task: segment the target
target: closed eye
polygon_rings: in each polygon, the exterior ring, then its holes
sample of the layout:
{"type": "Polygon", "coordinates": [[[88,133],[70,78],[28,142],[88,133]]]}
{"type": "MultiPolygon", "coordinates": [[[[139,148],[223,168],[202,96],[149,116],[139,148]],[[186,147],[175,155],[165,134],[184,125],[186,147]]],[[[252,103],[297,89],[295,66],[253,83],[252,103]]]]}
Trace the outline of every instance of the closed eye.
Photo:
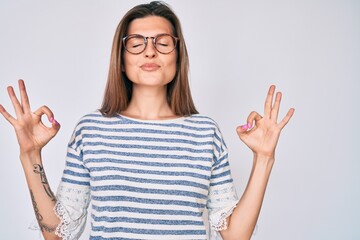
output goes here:
{"type": "Polygon", "coordinates": [[[165,46],[165,47],[170,45],[162,43],[157,43],[157,45],[164,46],[165,46]]]}
{"type": "Polygon", "coordinates": [[[140,47],[144,44],[136,44],[130,47],[134,48],[140,47]]]}

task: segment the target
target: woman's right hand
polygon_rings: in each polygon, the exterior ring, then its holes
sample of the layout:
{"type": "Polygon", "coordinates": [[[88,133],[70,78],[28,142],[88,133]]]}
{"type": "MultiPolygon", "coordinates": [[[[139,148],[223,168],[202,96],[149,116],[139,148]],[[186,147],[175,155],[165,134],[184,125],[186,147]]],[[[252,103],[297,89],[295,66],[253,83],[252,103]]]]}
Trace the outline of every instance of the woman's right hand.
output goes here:
{"type": "Polygon", "coordinates": [[[41,107],[34,112],[31,111],[30,105],[25,86],[23,79],[18,81],[19,85],[21,103],[18,99],[15,94],[14,90],[10,85],[7,89],[10,98],[16,114],[16,118],[9,114],[1,104],[0,107],[0,112],[9,123],[14,127],[20,148],[20,154],[29,154],[35,152],[40,152],[43,147],[56,135],[60,128],[59,123],[55,120],[52,111],[48,107],[44,106],[41,107]],[[48,127],[42,123],[41,118],[45,114],[52,125],[48,127]]]}

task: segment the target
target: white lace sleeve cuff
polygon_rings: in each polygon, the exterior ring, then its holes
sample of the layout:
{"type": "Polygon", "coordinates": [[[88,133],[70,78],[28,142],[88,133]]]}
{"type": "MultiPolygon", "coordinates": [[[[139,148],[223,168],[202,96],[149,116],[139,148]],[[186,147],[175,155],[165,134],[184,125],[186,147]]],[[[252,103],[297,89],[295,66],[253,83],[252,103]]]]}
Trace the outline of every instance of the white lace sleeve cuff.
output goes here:
{"type": "Polygon", "coordinates": [[[87,210],[90,200],[90,192],[89,187],[76,186],[62,182],[58,189],[57,196],[57,200],[56,204],[54,208],[55,213],[59,218],[61,222],[57,227],[55,233],[64,240],[73,240],[78,239],[84,230],[86,222],[87,214],[87,210]]]}
{"type": "Polygon", "coordinates": [[[226,208],[221,211],[218,212],[211,215],[209,219],[210,225],[210,227],[216,231],[226,230],[227,228],[227,223],[226,218],[230,216],[236,206],[237,205],[233,205],[226,208]]]}
{"type": "Polygon", "coordinates": [[[235,204],[222,209],[222,210],[215,213],[213,213],[209,216],[210,232],[210,240],[220,240],[222,239],[220,235],[219,231],[226,230],[228,226],[227,227],[227,222],[226,220],[232,213],[236,206],[236,204],[235,204]]]}
{"type": "MultiPolygon", "coordinates": [[[[72,211],[73,215],[76,219],[72,219],[61,202],[57,201],[54,207],[54,211],[60,220],[60,224],[56,227],[55,234],[60,237],[64,240],[77,240],[80,236],[84,229],[86,221],[87,213],[86,209],[83,210],[81,215],[75,214],[74,215],[75,211],[72,211]]],[[[31,224],[28,229],[38,231],[39,234],[38,239],[40,240],[44,240],[41,230],[38,223],[35,218],[31,224]]],[[[80,208],[76,211],[79,212],[80,208]]]]}
{"type": "Polygon", "coordinates": [[[71,236],[71,234],[69,230],[69,226],[71,222],[71,220],[68,214],[65,209],[62,205],[61,202],[58,201],[55,206],[54,209],[55,213],[61,221],[57,227],[55,233],[56,235],[60,237],[64,240],[69,240],[71,236]]]}

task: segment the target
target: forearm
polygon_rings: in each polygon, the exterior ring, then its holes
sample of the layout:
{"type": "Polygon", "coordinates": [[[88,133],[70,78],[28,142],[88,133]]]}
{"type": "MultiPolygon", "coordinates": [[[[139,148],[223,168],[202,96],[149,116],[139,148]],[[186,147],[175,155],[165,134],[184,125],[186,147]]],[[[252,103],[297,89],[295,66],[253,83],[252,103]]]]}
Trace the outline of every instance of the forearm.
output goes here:
{"type": "Polygon", "coordinates": [[[40,228],[45,239],[61,239],[55,235],[56,228],[60,222],[60,219],[56,215],[53,209],[56,203],[56,199],[50,187],[45,174],[42,164],[40,151],[29,154],[21,154],[20,157],[23,167],[29,189],[31,199],[36,217],[40,228]]]}
{"type": "Polygon", "coordinates": [[[254,156],[253,167],[249,179],[247,186],[237,206],[232,214],[228,219],[228,226],[227,230],[222,231],[221,234],[224,240],[238,239],[250,239],[256,224],[260,211],[265,193],[266,188],[270,175],[274,160],[267,157],[254,156]]]}

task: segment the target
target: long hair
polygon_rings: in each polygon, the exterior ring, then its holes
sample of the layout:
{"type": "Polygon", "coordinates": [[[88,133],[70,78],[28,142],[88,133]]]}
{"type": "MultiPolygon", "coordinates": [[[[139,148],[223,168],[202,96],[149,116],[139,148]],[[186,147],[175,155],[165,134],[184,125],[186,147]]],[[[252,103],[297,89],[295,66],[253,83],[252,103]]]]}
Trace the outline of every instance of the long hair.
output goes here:
{"type": "Polygon", "coordinates": [[[133,20],[150,16],[159,16],[168,20],[171,24],[173,31],[173,35],[179,39],[177,47],[177,60],[176,73],[174,78],[171,82],[167,84],[167,101],[172,111],[179,116],[186,116],[198,113],[192,99],[189,84],[188,75],[189,63],[187,51],[179,20],[173,11],[164,3],[157,1],[136,6],[127,12],[119,23],[114,36],[111,54],[109,72],[102,105],[99,110],[104,116],[111,117],[127,108],[132,96],[132,82],[128,79],[126,75],[122,70],[124,48],[122,44],[122,39],[127,33],[129,25],[133,20]]]}

